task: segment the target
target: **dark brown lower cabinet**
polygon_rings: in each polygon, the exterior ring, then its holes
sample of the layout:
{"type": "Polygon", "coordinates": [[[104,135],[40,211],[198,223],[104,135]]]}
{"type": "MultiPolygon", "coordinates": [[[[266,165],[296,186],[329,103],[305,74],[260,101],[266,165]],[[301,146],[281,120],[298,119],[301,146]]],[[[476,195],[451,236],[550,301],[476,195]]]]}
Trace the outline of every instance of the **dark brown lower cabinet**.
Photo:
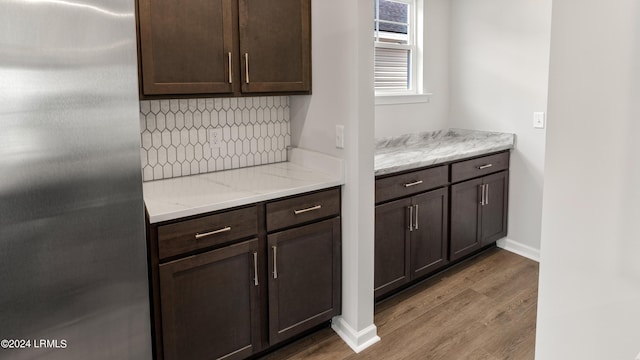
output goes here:
{"type": "Polygon", "coordinates": [[[341,312],[341,244],[340,189],[336,187],[245,206],[149,225],[147,230],[150,269],[152,322],[154,333],[154,358],[160,360],[218,359],[233,360],[249,358],[301,333],[329,321],[341,312]]]}
{"type": "Polygon", "coordinates": [[[259,287],[263,285],[258,282],[258,239],[248,241],[159,265],[162,325],[163,333],[164,359],[169,360],[208,359],[243,359],[252,354],[259,344],[260,338],[259,287]]]}
{"type": "Polygon", "coordinates": [[[478,178],[450,186],[451,188],[451,259],[454,260],[477,250],[481,247],[480,240],[480,229],[481,207],[480,203],[481,195],[482,178],[478,178]]]}
{"type": "Polygon", "coordinates": [[[447,241],[448,237],[448,192],[446,188],[441,189],[414,196],[413,201],[416,222],[412,224],[414,229],[411,233],[410,242],[411,240],[410,249],[411,258],[410,267],[412,280],[420,277],[440,268],[448,263],[447,257],[448,251],[447,241]]]}
{"type": "Polygon", "coordinates": [[[465,256],[507,235],[508,174],[508,170],[497,173],[459,183],[451,186],[451,252],[450,259],[455,260],[465,256]]]}
{"type": "Polygon", "coordinates": [[[380,297],[415,279],[422,277],[448,264],[447,254],[448,194],[447,187],[431,191],[376,206],[375,213],[375,269],[374,278],[375,298],[380,297]]]}
{"type": "Polygon", "coordinates": [[[375,267],[374,282],[375,298],[379,299],[416,280],[424,278],[477,251],[507,235],[507,218],[509,151],[502,151],[496,153],[458,160],[451,163],[388,175],[384,175],[376,179],[375,234],[375,267]]]}
{"type": "Polygon", "coordinates": [[[330,219],[267,235],[269,257],[268,261],[269,277],[269,340],[272,345],[329,320],[340,313],[340,291],[341,286],[340,257],[341,238],[340,233],[340,217],[330,219]]]}
{"type": "Polygon", "coordinates": [[[375,206],[375,254],[374,285],[375,297],[381,296],[399,287],[408,282],[409,278],[409,272],[408,221],[409,216],[408,209],[411,205],[411,198],[405,198],[380,205],[375,206]]]}
{"type": "Polygon", "coordinates": [[[506,171],[483,177],[483,182],[485,185],[485,203],[482,207],[481,236],[481,246],[487,245],[507,235],[508,187],[508,173],[506,171]]]}

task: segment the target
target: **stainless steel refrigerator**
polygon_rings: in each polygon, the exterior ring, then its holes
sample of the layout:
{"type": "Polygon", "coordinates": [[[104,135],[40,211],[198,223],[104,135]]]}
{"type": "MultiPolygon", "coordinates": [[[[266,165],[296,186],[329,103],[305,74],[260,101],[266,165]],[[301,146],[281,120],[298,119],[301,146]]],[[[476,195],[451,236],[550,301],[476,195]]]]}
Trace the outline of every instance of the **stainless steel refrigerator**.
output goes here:
{"type": "Polygon", "coordinates": [[[140,158],[134,0],[0,0],[0,341],[0,359],[150,359],[151,353],[147,268],[140,158]]]}

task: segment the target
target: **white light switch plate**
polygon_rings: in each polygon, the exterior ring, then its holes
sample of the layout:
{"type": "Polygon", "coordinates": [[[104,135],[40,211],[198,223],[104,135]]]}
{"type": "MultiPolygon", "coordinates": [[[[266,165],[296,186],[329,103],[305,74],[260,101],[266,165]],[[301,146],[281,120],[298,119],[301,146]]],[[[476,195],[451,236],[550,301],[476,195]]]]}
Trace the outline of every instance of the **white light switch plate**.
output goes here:
{"type": "Polygon", "coordinates": [[[533,115],[533,127],[536,128],[543,129],[545,126],[545,113],[543,112],[534,112],[533,115]]]}
{"type": "Polygon", "coordinates": [[[344,149],[344,126],[342,125],[336,125],[336,148],[344,149]]]}
{"type": "Polygon", "coordinates": [[[636,360],[640,360],[640,354],[639,352],[635,359],[636,360]]]}

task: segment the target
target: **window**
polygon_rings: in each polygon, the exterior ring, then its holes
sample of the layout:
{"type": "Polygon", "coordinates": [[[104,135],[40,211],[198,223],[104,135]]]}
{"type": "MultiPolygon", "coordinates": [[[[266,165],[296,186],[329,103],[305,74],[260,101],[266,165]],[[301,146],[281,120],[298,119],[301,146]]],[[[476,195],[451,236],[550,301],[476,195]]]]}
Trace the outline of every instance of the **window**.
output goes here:
{"type": "Polygon", "coordinates": [[[374,17],[375,54],[374,61],[375,73],[374,77],[376,95],[403,95],[418,94],[421,90],[418,75],[421,70],[421,62],[418,56],[418,41],[421,37],[418,33],[417,13],[418,9],[416,2],[421,0],[374,0],[375,6],[374,17]]]}

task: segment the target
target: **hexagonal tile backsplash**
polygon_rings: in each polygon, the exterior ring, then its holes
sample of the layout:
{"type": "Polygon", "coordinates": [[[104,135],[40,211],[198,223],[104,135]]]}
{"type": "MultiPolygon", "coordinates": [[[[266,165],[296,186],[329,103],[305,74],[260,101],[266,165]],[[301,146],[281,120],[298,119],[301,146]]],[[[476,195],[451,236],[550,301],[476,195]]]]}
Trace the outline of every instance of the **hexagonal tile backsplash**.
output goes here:
{"type": "Polygon", "coordinates": [[[141,151],[143,180],[148,181],[279,162],[287,160],[287,148],[290,144],[289,96],[262,97],[189,99],[169,100],[141,100],[140,105],[141,151]],[[220,128],[222,132],[221,148],[210,148],[209,129],[220,128]]]}

